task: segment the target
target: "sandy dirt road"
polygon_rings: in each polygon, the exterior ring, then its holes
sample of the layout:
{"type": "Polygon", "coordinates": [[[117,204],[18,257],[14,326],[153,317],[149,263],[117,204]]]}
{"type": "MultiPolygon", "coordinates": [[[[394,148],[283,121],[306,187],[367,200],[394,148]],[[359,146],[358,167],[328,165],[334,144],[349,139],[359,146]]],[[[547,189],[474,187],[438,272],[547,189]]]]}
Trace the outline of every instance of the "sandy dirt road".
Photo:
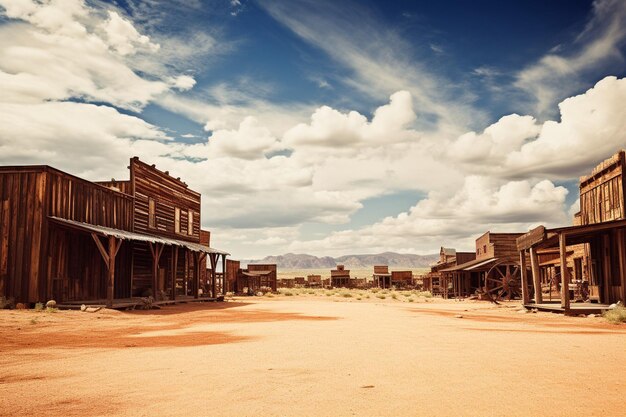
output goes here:
{"type": "Polygon", "coordinates": [[[519,315],[514,304],[500,307],[478,302],[401,303],[396,301],[336,301],[315,297],[254,298],[219,304],[186,304],[149,312],[66,312],[0,311],[0,415],[5,416],[472,416],[625,416],[626,408],[626,327],[607,324],[600,318],[570,318],[544,313],[519,315]]]}

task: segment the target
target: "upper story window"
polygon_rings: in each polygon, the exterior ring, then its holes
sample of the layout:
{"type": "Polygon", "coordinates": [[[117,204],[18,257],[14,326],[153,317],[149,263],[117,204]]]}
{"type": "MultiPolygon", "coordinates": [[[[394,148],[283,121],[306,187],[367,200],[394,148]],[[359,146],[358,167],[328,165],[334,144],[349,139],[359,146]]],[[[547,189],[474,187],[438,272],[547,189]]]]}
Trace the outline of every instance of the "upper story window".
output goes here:
{"type": "Polygon", "coordinates": [[[180,208],[175,208],[175,212],[174,225],[175,233],[180,233],[180,228],[181,212],[180,208]]]}
{"type": "Polygon", "coordinates": [[[190,210],[188,210],[188,223],[187,232],[189,236],[193,235],[193,212],[190,210]]]}
{"type": "Polygon", "coordinates": [[[156,228],[156,203],[154,199],[150,198],[149,197],[148,206],[148,227],[151,228],[156,228]]]}

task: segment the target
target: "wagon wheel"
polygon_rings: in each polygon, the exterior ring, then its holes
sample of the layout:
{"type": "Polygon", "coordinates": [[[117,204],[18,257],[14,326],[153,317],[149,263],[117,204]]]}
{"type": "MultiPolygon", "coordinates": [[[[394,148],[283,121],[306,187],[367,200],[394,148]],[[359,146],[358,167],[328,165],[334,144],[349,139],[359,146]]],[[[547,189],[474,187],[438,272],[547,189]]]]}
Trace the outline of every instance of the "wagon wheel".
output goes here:
{"type": "Polygon", "coordinates": [[[484,293],[494,301],[500,301],[504,299],[510,300],[521,296],[521,278],[520,267],[516,260],[502,260],[495,263],[485,275],[484,293]]]}

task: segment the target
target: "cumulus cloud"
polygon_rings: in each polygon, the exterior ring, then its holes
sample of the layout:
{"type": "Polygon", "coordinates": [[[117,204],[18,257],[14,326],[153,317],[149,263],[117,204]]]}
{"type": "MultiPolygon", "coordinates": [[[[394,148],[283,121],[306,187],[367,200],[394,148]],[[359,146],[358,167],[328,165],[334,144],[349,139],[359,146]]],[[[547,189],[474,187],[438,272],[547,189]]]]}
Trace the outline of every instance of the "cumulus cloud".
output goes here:
{"type": "Polygon", "coordinates": [[[465,164],[466,168],[473,172],[509,177],[544,176],[551,178],[564,179],[581,174],[625,145],[626,117],[626,79],[609,76],[600,81],[593,87],[584,93],[567,99],[559,104],[561,121],[547,121],[539,126],[532,117],[512,115],[504,117],[489,127],[481,135],[471,132],[458,138],[451,146],[450,157],[465,164]]]}
{"type": "Polygon", "coordinates": [[[346,253],[358,250],[374,252],[384,250],[389,247],[402,248],[408,251],[421,253],[431,250],[445,242],[451,242],[462,245],[462,249],[473,250],[473,239],[488,230],[495,232],[513,232],[524,231],[539,223],[560,225],[569,221],[564,211],[565,198],[568,192],[564,187],[557,186],[546,180],[535,183],[528,181],[504,182],[480,176],[471,176],[466,178],[462,187],[457,193],[450,193],[443,190],[432,192],[408,211],[394,217],[388,217],[372,225],[356,230],[346,230],[332,233],[325,238],[313,241],[295,241],[288,248],[292,251],[310,250],[319,253],[328,253],[332,250],[336,254],[346,253]]]}
{"type": "Polygon", "coordinates": [[[109,46],[122,56],[127,55],[134,54],[138,48],[144,48],[154,52],[159,51],[160,45],[151,42],[148,36],[142,35],[138,32],[131,22],[123,18],[114,11],[108,11],[108,19],[101,26],[105,33],[109,46]]]}
{"type": "Polygon", "coordinates": [[[417,118],[413,110],[411,93],[405,91],[400,91],[391,95],[389,104],[383,105],[376,110],[371,122],[364,116],[355,111],[347,113],[342,113],[327,106],[319,107],[312,116],[309,124],[299,124],[286,132],[284,136],[285,144],[292,147],[305,146],[316,146],[357,149],[362,147],[389,144],[406,140],[409,133],[405,128],[417,118]]]}

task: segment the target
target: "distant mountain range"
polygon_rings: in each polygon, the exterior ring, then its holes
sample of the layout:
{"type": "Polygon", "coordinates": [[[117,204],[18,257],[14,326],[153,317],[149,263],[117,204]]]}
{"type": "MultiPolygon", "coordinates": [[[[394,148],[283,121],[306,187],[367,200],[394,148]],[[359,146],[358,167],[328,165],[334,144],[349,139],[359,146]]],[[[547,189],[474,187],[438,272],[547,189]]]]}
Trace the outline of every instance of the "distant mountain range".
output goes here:
{"type": "Polygon", "coordinates": [[[242,266],[251,263],[262,263],[277,264],[278,268],[289,269],[312,269],[333,268],[338,264],[342,264],[349,268],[369,268],[375,265],[387,265],[390,267],[399,267],[422,268],[427,267],[439,259],[439,254],[426,255],[404,254],[388,252],[377,254],[355,255],[347,255],[335,258],[326,256],[324,257],[318,257],[306,254],[296,254],[290,253],[277,256],[268,256],[259,260],[241,260],[242,266]]]}

